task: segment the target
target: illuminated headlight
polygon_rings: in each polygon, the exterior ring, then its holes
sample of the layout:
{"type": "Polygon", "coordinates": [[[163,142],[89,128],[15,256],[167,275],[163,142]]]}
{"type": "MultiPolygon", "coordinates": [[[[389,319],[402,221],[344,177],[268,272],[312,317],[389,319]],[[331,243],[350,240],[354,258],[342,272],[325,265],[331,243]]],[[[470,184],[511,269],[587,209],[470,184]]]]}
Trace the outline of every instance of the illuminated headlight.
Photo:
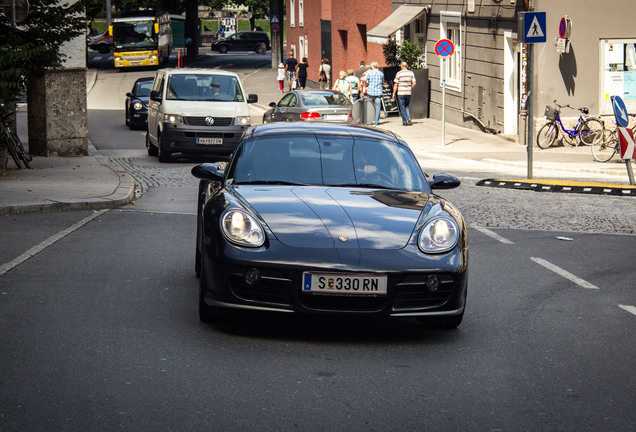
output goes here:
{"type": "Polygon", "coordinates": [[[134,102],[133,107],[133,109],[138,111],[142,109],[143,106],[142,103],[137,101],[138,102],[134,102]]]}
{"type": "Polygon", "coordinates": [[[244,126],[249,126],[250,124],[250,118],[246,116],[239,116],[235,118],[235,122],[234,123],[235,125],[244,126]]]}
{"type": "Polygon", "coordinates": [[[261,247],[264,243],[265,237],[263,229],[260,224],[253,217],[241,210],[234,209],[225,212],[221,220],[221,226],[223,234],[226,238],[230,242],[245,246],[254,247],[261,247]]]}
{"type": "Polygon", "coordinates": [[[419,234],[418,245],[421,250],[426,253],[440,253],[449,251],[455,247],[459,238],[459,228],[455,220],[448,216],[441,216],[434,218],[427,222],[419,234]]]}
{"type": "Polygon", "coordinates": [[[157,55],[150,55],[149,58],[150,61],[153,61],[157,59],[157,55]]]}
{"type": "Polygon", "coordinates": [[[122,60],[122,57],[120,56],[115,56],[114,59],[114,61],[119,62],[123,61],[122,60]]]}
{"type": "Polygon", "coordinates": [[[172,124],[183,123],[183,121],[182,116],[178,115],[168,114],[164,114],[164,123],[170,123],[172,124]]]}

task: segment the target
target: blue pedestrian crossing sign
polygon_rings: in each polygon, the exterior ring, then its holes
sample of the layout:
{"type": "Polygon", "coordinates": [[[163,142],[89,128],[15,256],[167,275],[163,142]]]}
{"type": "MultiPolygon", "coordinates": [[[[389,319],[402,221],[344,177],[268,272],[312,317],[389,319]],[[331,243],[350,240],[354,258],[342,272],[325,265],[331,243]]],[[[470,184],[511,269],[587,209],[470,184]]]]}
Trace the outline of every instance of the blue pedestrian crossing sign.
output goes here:
{"type": "Polygon", "coordinates": [[[546,34],[546,12],[523,12],[519,14],[519,28],[521,35],[521,42],[528,44],[533,43],[545,43],[547,39],[546,34]]]}
{"type": "Polygon", "coordinates": [[[626,107],[621,97],[617,96],[612,96],[611,99],[612,105],[614,112],[617,124],[621,127],[627,127],[629,123],[629,119],[626,107]]]}
{"type": "Polygon", "coordinates": [[[270,18],[270,22],[275,24],[279,24],[280,22],[279,15],[277,14],[272,14],[270,18]]]}

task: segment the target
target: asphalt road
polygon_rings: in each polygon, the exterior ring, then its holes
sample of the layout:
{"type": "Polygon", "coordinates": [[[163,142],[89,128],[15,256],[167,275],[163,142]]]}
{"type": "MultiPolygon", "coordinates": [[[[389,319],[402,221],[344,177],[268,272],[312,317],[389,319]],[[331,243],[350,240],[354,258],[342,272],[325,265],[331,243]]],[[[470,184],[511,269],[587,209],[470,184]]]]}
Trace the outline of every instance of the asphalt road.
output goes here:
{"type": "Polygon", "coordinates": [[[136,430],[386,431],[390,430],[507,431],[623,431],[636,429],[634,373],[636,317],[635,238],[624,217],[634,203],[625,197],[579,196],[479,188],[465,175],[462,187],[445,193],[469,219],[470,267],[468,304],[464,321],[457,331],[432,331],[409,319],[362,319],[240,314],[219,327],[198,322],[197,303],[198,282],[194,273],[195,200],[196,182],[187,173],[196,160],[180,160],[164,165],[144,154],[142,133],[124,128],[122,98],[134,75],[115,71],[95,88],[108,87],[113,97],[101,97],[102,108],[94,109],[89,95],[89,135],[97,150],[128,169],[143,187],[143,196],[126,208],[107,211],[2,216],[0,259],[0,431],[66,430],[71,431],[136,430]],[[116,93],[112,83],[122,78],[116,93]]]}

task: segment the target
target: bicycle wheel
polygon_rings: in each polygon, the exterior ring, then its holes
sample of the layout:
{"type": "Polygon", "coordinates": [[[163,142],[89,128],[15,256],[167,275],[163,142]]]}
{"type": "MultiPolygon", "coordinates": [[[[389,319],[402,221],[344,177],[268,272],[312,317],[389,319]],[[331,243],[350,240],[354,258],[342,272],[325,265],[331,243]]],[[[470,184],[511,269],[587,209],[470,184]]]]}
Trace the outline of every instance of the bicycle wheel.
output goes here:
{"type": "Polygon", "coordinates": [[[552,145],[555,141],[558,134],[558,127],[555,122],[549,122],[542,126],[537,135],[537,146],[542,149],[546,149],[552,145]]]}
{"type": "Polygon", "coordinates": [[[586,145],[591,145],[602,142],[604,137],[604,124],[600,120],[593,118],[588,118],[590,119],[583,120],[577,129],[577,135],[580,143],[586,145]]]}
{"type": "Polygon", "coordinates": [[[18,153],[18,150],[16,149],[14,144],[7,134],[5,134],[4,139],[6,144],[7,150],[11,156],[18,169],[22,168],[20,161],[20,157],[18,153]]]}
{"type": "Polygon", "coordinates": [[[22,144],[18,136],[15,133],[11,132],[9,134],[9,138],[13,143],[17,151],[18,155],[23,162],[26,168],[30,168],[29,162],[32,162],[32,157],[27,153],[22,144]]]}
{"type": "Polygon", "coordinates": [[[596,143],[592,144],[592,154],[594,159],[599,162],[606,162],[610,160],[614,155],[617,150],[618,142],[617,134],[616,130],[615,130],[608,133],[607,136],[600,140],[596,143]]]}

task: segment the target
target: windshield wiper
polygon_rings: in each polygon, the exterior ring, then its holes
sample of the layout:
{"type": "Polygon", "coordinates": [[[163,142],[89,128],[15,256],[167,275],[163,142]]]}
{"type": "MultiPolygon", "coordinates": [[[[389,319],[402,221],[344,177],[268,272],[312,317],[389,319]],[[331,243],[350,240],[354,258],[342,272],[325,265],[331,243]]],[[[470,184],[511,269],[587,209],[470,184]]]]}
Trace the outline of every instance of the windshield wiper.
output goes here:
{"type": "Polygon", "coordinates": [[[256,185],[281,185],[302,186],[310,186],[309,184],[305,184],[301,183],[293,182],[278,180],[255,180],[253,181],[243,181],[233,183],[236,185],[245,185],[249,184],[256,185]]]}
{"type": "Polygon", "coordinates": [[[343,187],[354,187],[369,188],[388,189],[392,190],[397,188],[387,186],[370,183],[349,183],[351,184],[346,184],[330,185],[328,186],[343,187]]]}

